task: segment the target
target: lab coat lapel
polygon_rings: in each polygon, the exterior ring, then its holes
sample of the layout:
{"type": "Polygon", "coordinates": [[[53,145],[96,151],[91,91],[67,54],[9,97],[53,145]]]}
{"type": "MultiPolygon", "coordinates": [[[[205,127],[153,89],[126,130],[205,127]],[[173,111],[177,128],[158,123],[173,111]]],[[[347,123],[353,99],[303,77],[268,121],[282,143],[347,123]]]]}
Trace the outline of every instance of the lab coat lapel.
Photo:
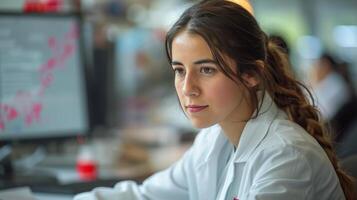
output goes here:
{"type": "Polygon", "coordinates": [[[213,138],[211,139],[215,141],[214,144],[207,154],[207,157],[205,157],[204,162],[195,170],[198,178],[197,183],[199,187],[198,191],[199,195],[199,199],[215,199],[218,191],[217,187],[218,177],[217,173],[219,154],[222,147],[227,143],[227,139],[224,137],[223,133],[219,133],[213,138]]]}
{"type": "Polygon", "coordinates": [[[251,155],[267,134],[271,124],[276,117],[278,113],[278,109],[267,92],[264,96],[263,102],[258,116],[254,119],[249,120],[244,129],[238,146],[235,155],[235,162],[237,163],[242,162],[246,162],[249,158],[250,154],[251,155]]]}
{"type": "MultiPolygon", "coordinates": [[[[237,176],[240,176],[243,171],[246,161],[266,135],[272,122],[277,115],[278,109],[268,94],[266,94],[261,107],[258,117],[249,121],[243,131],[241,140],[235,153],[234,160],[235,164],[231,166],[227,173],[227,177],[224,188],[225,193],[229,186],[237,176]]],[[[199,199],[222,199],[222,197],[216,197],[218,190],[217,186],[218,178],[217,176],[218,160],[221,148],[226,145],[227,139],[222,132],[211,139],[215,141],[213,146],[209,150],[201,165],[198,166],[195,171],[197,173],[199,189],[198,188],[199,199]]]]}
{"type": "MultiPolygon", "coordinates": [[[[227,177],[223,187],[223,191],[221,195],[218,199],[223,200],[227,198],[226,196],[229,188],[231,184],[235,181],[241,182],[243,177],[243,173],[245,165],[250,156],[261,142],[267,134],[271,124],[276,117],[278,113],[278,109],[272,100],[270,96],[266,93],[264,97],[261,109],[259,114],[257,118],[249,120],[244,129],[241,138],[234,156],[234,164],[230,165],[227,173],[227,177]]],[[[237,193],[238,197],[243,194],[239,194],[238,188],[245,187],[242,185],[236,184],[237,193]]]]}

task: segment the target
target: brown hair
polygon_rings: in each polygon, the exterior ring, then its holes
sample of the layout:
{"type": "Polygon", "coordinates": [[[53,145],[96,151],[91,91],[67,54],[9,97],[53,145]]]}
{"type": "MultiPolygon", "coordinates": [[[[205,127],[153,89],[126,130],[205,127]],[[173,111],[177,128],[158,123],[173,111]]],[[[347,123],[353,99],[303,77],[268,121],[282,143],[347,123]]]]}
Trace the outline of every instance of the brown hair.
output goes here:
{"type": "Polygon", "coordinates": [[[309,90],[301,83],[294,78],[290,70],[290,63],[287,54],[277,45],[262,31],[254,17],[247,11],[238,4],[223,0],[207,0],[198,3],[187,9],[169,31],[166,37],[166,50],[168,58],[171,62],[171,48],[172,42],[176,35],[183,31],[199,35],[206,41],[210,48],[214,58],[218,63],[223,73],[231,79],[238,78],[241,83],[249,90],[252,102],[259,112],[260,107],[256,91],[259,90],[267,91],[277,106],[286,112],[290,120],[295,122],[305,129],[308,133],[314,137],[325,151],[335,169],[347,200],[354,200],[353,179],[344,172],[340,167],[327,130],[323,125],[321,121],[319,112],[315,106],[313,98],[309,90]],[[259,88],[250,88],[245,84],[241,77],[244,72],[256,76],[260,81],[259,88]],[[223,54],[234,60],[237,65],[237,74],[232,71],[223,58],[223,54]]]}

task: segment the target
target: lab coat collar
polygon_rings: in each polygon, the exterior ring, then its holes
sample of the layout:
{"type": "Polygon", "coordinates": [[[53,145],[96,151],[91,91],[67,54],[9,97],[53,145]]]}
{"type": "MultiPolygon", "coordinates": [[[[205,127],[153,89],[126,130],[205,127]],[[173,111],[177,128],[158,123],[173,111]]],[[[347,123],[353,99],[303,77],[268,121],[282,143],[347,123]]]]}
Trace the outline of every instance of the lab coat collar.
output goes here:
{"type": "MultiPolygon", "coordinates": [[[[279,109],[273,101],[269,94],[267,92],[263,97],[262,93],[258,93],[258,97],[263,100],[259,113],[257,117],[249,120],[243,130],[238,146],[236,150],[234,159],[236,163],[239,162],[246,162],[250,156],[263,140],[267,134],[270,127],[273,121],[277,116],[279,109]]],[[[255,116],[255,113],[252,115],[255,116]]]]}
{"type": "MultiPolygon", "coordinates": [[[[277,115],[279,110],[278,108],[272,100],[269,94],[267,92],[263,97],[262,92],[258,92],[258,98],[263,100],[260,111],[257,117],[248,121],[244,129],[238,146],[236,150],[235,155],[234,162],[245,162],[253,152],[254,150],[260,143],[266,135],[272,122],[277,115]]],[[[217,124],[207,130],[220,134],[212,134],[210,139],[215,142],[210,148],[204,160],[204,163],[208,163],[210,161],[214,162],[219,156],[222,148],[227,148],[226,144],[227,145],[233,145],[228,140],[220,126],[217,124]]],[[[252,115],[255,116],[255,113],[252,115]]]]}
{"type": "Polygon", "coordinates": [[[223,132],[221,128],[218,124],[215,125],[208,129],[214,133],[214,134],[211,135],[211,141],[215,141],[211,147],[210,147],[208,152],[204,160],[206,164],[209,160],[212,160],[214,162],[219,157],[221,149],[227,145],[229,145],[230,144],[223,132]]]}

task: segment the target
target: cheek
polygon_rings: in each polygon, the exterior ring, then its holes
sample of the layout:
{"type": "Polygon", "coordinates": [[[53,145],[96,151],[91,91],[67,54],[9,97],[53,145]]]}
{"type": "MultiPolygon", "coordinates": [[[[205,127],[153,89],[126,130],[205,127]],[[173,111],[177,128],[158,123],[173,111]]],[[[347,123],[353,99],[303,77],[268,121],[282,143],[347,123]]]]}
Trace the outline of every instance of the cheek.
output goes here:
{"type": "Polygon", "coordinates": [[[181,83],[180,82],[175,80],[175,87],[178,98],[179,96],[180,104],[182,101],[182,96],[183,96],[181,83]]]}
{"type": "Polygon", "coordinates": [[[241,90],[239,86],[235,83],[230,81],[226,81],[228,82],[224,82],[217,84],[213,85],[207,93],[207,94],[214,104],[222,108],[227,107],[229,107],[230,104],[239,102],[239,100],[242,94],[241,95],[241,90]]]}

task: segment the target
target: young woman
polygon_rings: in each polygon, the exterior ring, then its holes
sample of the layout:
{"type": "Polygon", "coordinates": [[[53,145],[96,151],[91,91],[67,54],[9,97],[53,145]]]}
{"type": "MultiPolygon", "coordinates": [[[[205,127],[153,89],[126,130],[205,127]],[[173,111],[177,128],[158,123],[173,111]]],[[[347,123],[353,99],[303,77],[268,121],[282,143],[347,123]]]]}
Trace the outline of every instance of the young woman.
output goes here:
{"type": "Polygon", "coordinates": [[[130,182],[120,182],[113,188],[100,188],[77,196],[75,200],[108,199],[118,199],[133,200],[139,199],[162,200],[214,200],[251,200],[255,199],[268,200],[284,200],[288,199],[309,200],[334,200],[353,199],[352,181],[339,166],[333,148],[325,130],[320,123],[318,112],[305,95],[308,90],[290,75],[288,58],[263,32],[250,12],[233,2],[220,0],[211,0],[198,3],[185,11],[167,34],[166,43],[167,53],[175,75],[175,85],[182,109],[195,126],[203,129],[197,137],[193,145],[179,161],[169,168],[150,177],[140,185],[130,182]]]}

